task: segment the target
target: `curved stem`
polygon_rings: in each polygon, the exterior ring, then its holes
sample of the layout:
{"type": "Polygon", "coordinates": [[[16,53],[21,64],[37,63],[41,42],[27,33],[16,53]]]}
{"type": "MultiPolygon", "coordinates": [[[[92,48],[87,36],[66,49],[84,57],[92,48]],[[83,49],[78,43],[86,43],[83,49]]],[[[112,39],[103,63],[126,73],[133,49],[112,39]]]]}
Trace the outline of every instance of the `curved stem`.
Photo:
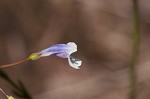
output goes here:
{"type": "Polygon", "coordinates": [[[0,68],[4,68],[13,66],[27,61],[29,60],[29,58],[25,58],[27,59],[24,59],[14,63],[3,65],[0,66],[0,68]]]}

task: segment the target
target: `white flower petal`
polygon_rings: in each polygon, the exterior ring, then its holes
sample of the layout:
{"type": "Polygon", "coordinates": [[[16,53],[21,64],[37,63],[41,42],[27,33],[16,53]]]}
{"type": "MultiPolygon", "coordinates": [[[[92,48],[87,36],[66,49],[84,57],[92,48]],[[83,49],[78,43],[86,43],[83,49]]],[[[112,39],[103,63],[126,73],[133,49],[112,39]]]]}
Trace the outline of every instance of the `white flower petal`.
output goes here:
{"type": "Polygon", "coordinates": [[[68,45],[76,49],[77,49],[77,45],[73,42],[68,42],[67,45],[68,45]]]}
{"type": "Polygon", "coordinates": [[[77,51],[77,45],[73,42],[68,42],[67,45],[70,46],[70,49],[66,52],[70,55],[75,52],[77,51]]]}
{"type": "Polygon", "coordinates": [[[71,56],[69,58],[68,56],[68,61],[70,66],[76,69],[81,69],[79,67],[81,66],[82,62],[82,61],[77,58],[75,58],[71,56]]]}

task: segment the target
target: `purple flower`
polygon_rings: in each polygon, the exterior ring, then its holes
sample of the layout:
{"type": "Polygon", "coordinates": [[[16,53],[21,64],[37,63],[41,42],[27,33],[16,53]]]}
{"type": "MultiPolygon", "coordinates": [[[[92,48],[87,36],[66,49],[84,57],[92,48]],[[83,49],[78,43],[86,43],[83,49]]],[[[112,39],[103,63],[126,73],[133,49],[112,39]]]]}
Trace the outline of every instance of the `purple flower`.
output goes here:
{"type": "Polygon", "coordinates": [[[76,69],[80,69],[79,66],[81,66],[82,62],[80,59],[72,57],[71,54],[77,51],[77,46],[74,42],[70,42],[66,44],[56,44],[52,46],[51,46],[48,48],[39,52],[40,56],[41,57],[50,56],[51,55],[55,55],[61,58],[67,58],[70,66],[76,69]]]}
{"type": "Polygon", "coordinates": [[[82,62],[80,59],[72,57],[71,54],[77,51],[77,46],[74,42],[70,42],[66,44],[56,44],[46,49],[36,53],[31,54],[28,58],[22,60],[14,63],[3,65],[0,66],[0,68],[3,68],[13,66],[24,62],[30,60],[35,60],[41,57],[49,56],[51,55],[55,55],[61,58],[67,58],[70,66],[76,69],[80,69],[79,66],[81,66],[82,62]]]}

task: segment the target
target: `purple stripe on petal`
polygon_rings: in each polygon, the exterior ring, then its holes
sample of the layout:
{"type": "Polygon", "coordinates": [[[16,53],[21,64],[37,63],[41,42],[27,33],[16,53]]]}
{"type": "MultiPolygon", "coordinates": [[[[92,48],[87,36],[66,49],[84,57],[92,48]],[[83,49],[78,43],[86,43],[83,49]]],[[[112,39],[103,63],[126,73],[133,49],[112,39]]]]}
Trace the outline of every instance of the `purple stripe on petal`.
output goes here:
{"type": "Polygon", "coordinates": [[[65,44],[58,44],[54,45],[42,51],[40,52],[42,53],[46,53],[44,52],[50,53],[54,53],[52,54],[59,53],[66,52],[70,50],[71,48],[71,47],[65,44]]]}
{"type": "Polygon", "coordinates": [[[62,58],[68,58],[69,56],[69,54],[65,53],[59,53],[55,55],[62,58]]]}
{"type": "Polygon", "coordinates": [[[71,54],[77,51],[77,49],[76,44],[72,43],[69,43],[65,44],[56,44],[52,46],[50,46],[50,47],[46,49],[41,51],[40,53],[43,54],[40,56],[49,56],[50,55],[55,54],[60,57],[63,58],[68,58],[70,54],[71,54]],[[64,54],[65,52],[66,54],[67,55],[64,54]]]}

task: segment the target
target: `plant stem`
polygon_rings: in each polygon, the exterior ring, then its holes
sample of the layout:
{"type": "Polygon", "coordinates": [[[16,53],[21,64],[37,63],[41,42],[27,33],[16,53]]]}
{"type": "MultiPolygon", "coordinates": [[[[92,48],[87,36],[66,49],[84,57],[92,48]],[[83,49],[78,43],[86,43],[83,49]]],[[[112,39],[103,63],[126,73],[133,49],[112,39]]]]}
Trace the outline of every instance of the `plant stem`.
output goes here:
{"type": "Polygon", "coordinates": [[[0,66],[0,68],[4,68],[13,66],[27,61],[29,60],[29,58],[25,58],[27,59],[24,59],[14,63],[3,65],[0,66]]]}
{"type": "Polygon", "coordinates": [[[137,82],[136,69],[136,65],[138,56],[139,46],[139,15],[138,4],[138,0],[133,0],[133,30],[134,28],[132,35],[132,43],[133,47],[132,52],[132,56],[130,70],[130,89],[131,87],[129,95],[129,99],[136,99],[136,95],[137,91],[136,93],[137,86],[137,82]]]}

